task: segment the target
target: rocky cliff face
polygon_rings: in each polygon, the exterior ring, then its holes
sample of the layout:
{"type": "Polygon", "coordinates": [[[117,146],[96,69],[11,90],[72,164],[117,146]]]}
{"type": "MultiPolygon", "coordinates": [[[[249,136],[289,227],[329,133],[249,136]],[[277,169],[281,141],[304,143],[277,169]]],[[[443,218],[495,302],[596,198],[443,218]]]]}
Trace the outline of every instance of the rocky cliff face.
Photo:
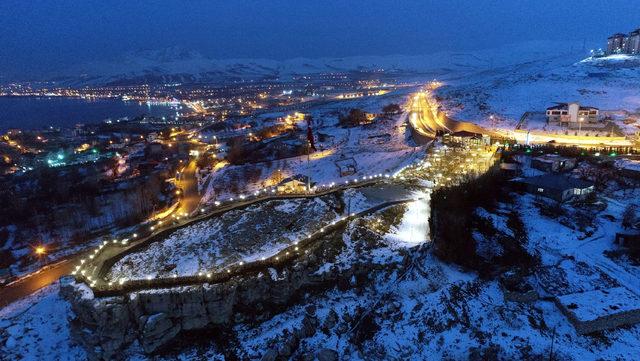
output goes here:
{"type": "MultiPolygon", "coordinates": [[[[238,322],[264,319],[289,305],[299,292],[318,291],[355,279],[365,278],[377,266],[358,263],[347,269],[332,268],[328,271],[316,272],[324,262],[319,261],[312,255],[295,264],[278,271],[270,270],[251,277],[237,278],[222,284],[181,287],[161,290],[143,291],[116,297],[96,298],[86,285],[76,283],[71,279],[66,279],[62,282],[61,293],[70,303],[75,314],[72,324],[75,337],[84,346],[94,359],[106,360],[118,358],[134,340],[138,340],[145,352],[152,353],[166,345],[184,331],[204,329],[238,322]]],[[[315,331],[303,330],[301,335],[315,331]]]]}

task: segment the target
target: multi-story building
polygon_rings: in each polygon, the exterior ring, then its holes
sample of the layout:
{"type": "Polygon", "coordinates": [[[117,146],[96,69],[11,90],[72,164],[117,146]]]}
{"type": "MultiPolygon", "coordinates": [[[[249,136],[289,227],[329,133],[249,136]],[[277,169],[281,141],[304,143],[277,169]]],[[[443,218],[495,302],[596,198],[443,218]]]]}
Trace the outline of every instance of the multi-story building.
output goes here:
{"type": "Polygon", "coordinates": [[[570,103],[560,103],[554,106],[547,108],[546,113],[549,124],[557,124],[571,128],[580,126],[585,123],[598,123],[599,108],[582,106],[575,102],[570,103]]]}
{"type": "Polygon", "coordinates": [[[636,55],[640,54],[640,28],[639,28],[631,32],[627,38],[626,45],[626,53],[629,54],[636,55]]]}
{"type": "Polygon", "coordinates": [[[608,38],[607,43],[607,54],[625,54],[636,55],[640,54],[640,28],[635,30],[628,34],[618,33],[614,34],[608,38]]]}
{"type": "Polygon", "coordinates": [[[627,35],[622,33],[616,33],[608,38],[607,45],[607,54],[625,53],[626,47],[627,35]]]}

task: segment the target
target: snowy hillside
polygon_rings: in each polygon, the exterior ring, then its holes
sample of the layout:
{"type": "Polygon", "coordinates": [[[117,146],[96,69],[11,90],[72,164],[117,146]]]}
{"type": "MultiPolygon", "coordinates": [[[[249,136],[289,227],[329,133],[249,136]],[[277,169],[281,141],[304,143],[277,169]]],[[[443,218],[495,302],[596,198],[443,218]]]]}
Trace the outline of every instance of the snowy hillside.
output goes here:
{"type": "Polygon", "coordinates": [[[568,54],[543,56],[539,59],[523,63],[495,68],[450,81],[443,87],[439,89],[437,94],[444,102],[444,109],[458,118],[472,121],[491,127],[495,126],[508,129],[513,129],[524,112],[544,112],[546,108],[557,102],[577,101],[585,105],[594,106],[606,111],[629,113],[637,112],[640,107],[640,97],[638,93],[638,85],[640,81],[640,60],[626,56],[622,58],[617,56],[593,59],[585,59],[581,51],[568,54]],[[491,115],[495,117],[495,123],[489,119],[491,115]]]}
{"type": "Polygon", "coordinates": [[[188,51],[176,48],[129,53],[118,59],[79,65],[51,76],[72,84],[99,84],[128,81],[133,82],[179,82],[274,78],[286,79],[294,75],[331,72],[372,71],[424,73],[436,76],[451,73],[475,72],[486,68],[506,66],[529,61],[553,54],[558,54],[567,51],[566,44],[543,42],[528,42],[526,43],[505,45],[500,48],[469,52],[436,52],[426,55],[415,55],[363,56],[339,58],[321,58],[317,59],[297,58],[282,60],[260,59],[217,59],[204,56],[196,51],[188,51]]]}

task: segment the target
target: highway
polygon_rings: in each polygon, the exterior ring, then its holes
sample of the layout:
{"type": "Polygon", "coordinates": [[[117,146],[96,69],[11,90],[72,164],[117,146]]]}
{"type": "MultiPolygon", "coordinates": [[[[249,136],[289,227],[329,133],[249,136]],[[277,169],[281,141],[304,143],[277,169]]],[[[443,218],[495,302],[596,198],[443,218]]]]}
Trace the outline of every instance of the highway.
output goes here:
{"type": "Polygon", "coordinates": [[[446,133],[454,133],[464,131],[473,133],[495,135],[495,133],[472,123],[454,120],[450,118],[438,110],[438,105],[430,97],[430,90],[425,90],[416,93],[411,97],[407,106],[408,112],[409,122],[412,128],[421,136],[434,138],[439,132],[446,133]]]}

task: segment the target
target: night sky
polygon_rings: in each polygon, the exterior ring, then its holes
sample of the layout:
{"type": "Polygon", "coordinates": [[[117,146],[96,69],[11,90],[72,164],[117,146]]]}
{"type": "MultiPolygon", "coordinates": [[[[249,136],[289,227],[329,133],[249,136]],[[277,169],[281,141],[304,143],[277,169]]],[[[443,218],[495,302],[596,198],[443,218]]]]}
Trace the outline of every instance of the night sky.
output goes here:
{"type": "Polygon", "coordinates": [[[529,40],[570,40],[604,44],[608,35],[617,31],[628,32],[640,26],[640,8],[634,0],[593,1],[557,0],[483,1],[475,0],[402,1],[394,4],[390,1],[154,1],[78,0],[74,1],[2,0],[0,4],[0,77],[41,74],[65,68],[73,64],[103,59],[113,59],[124,53],[178,46],[187,50],[196,50],[206,56],[214,58],[249,58],[336,57],[358,55],[427,54],[442,50],[470,50],[529,40]]]}

